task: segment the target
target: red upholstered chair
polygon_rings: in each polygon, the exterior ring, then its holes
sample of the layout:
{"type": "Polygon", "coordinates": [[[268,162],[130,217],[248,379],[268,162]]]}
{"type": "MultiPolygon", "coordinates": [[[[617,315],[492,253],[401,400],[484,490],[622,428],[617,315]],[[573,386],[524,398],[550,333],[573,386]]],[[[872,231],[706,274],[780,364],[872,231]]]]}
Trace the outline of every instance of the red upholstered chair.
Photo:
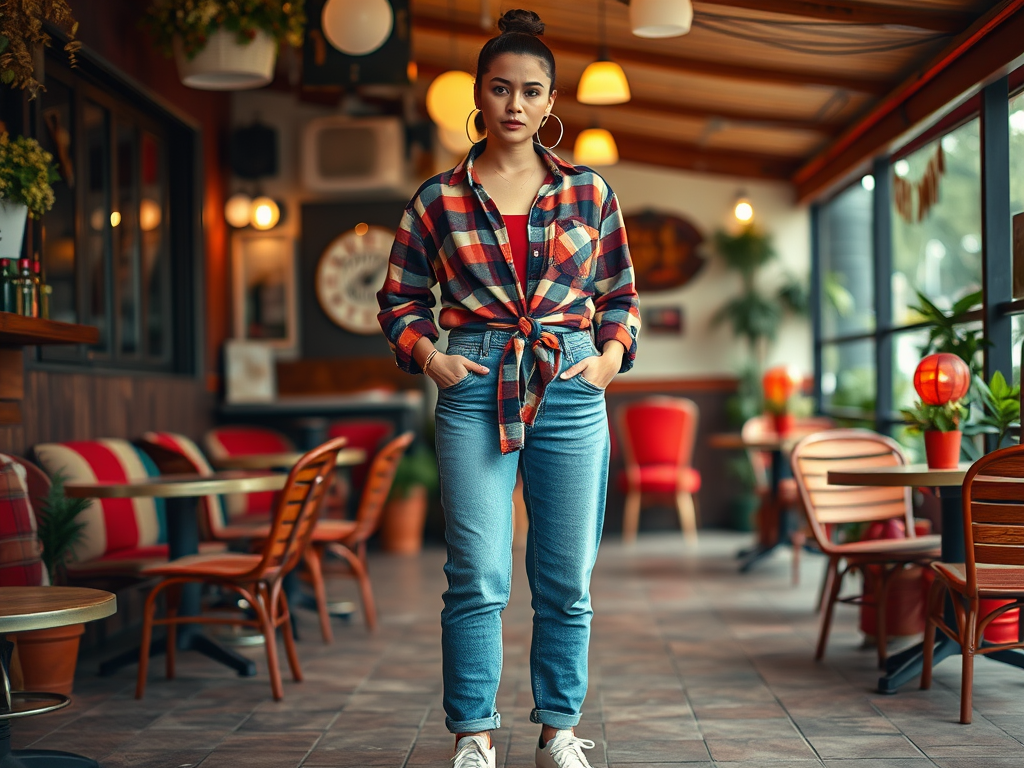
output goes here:
{"type": "Polygon", "coordinates": [[[167,677],[174,678],[176,627],[178,623],[208,623],[255,627],[263,632],[273,696],[278,701],[284,696],[277,655],[276,632],[282,627],[288,661],[295,681],[302,681],[302,676],[292,632],[288,629],[290,616],[282,584],[284,578],[299,562],[308,547],[326,490],[336,466],[337,454],[345,441],[338,439],[324,444],[304,455],[291,471],[285,487],[279,495],[261,551],[253,554],[233,553],[187,556],[169,563],[145,569],[145,575],[161,579],[146,599],[136,694],[136,699],[144,695],[153,625],[165,625],[168,629],[166,649],[167,677]],[[177,616],[176,608],[181,586],[195,582],[217,585],[238,594],[247,601],[257,615],[256,619],[225,617],[221,615],[177,616]],[[165,592],[168,606],[165,618],[155,619],[156,597],[165,592]]]}
{"type": "MultiPolygon", "coordinates": [[[[206,454],[214,464],[219,459],[243,455],[289,453],[297,450],[291,440],[282,433],[268,428],[248,426],[221,426],[208,431],[204,437],[203,442],[206,454]]],[[[253,515],[264,517],[274,508],[275,492],[270,491],[248,494],[230,494],[225,496],[228,518],[234,519],[242,516],[253,515]]]]}
{"type": "Polygon", "coordinates": [[[374,457],[380,449],[394,434],[394,425],[390,420],[376,419],[350,419],[332,422],[327,429],[327,438],[344,437],[348,439],[345,447],[363,449],[366,454],[366,459],[363,463],[351,467],[349,475],[352,489],[360,493],[365,484],[370,465],[374,457]]]}
{"type": "Polygon", "coordinates": [[[635,541],[639,520],[642,494],[654,492],[673,494],[684,535],[695,540],[697,535],[696,514],[693,496],[700,488],[701,476],[691,465],[698,420],[698,407],[690,399],[658,396],[646,398],[621,405],[617,410],[616,422],[620,435],[626,467],[620,479],[620,487],[627,493],[623,522],[623,542],[635,541]]]}
{"type": "MultiPolygon", "coordinates": [[[[72,580],[102,576],[135,576],[141,568],[153,562],[166,559],[168,555],[163,501],[158,499],[135,498],[94,500],[79,516],[85,524],[82,540],[75,550],[75,560],[68,565],[67,573],[72,580]]],[[[33,450],[38,462],[50,477],[61,471],[68,482],[120,481],[150,477],[160,474],[155,465],[142,451],[124,439],[100,439],[98,440],[37,444],[33,450]]]]}

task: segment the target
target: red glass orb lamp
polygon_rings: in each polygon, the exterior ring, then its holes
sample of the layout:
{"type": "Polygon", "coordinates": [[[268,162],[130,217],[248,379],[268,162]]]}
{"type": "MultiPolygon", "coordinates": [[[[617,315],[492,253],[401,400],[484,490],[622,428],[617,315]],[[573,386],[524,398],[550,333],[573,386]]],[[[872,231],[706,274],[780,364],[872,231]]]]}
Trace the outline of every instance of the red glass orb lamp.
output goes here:
{"type": "Polygon", "coordinates": [[[914,387],[923,402],[928,405],[942,405],[960,399],[966,395],[970,387],[971,375],[969,367],[959,356],[949,353],[935,353],[927,356],[920,361],[914,373],[914,387]]]}

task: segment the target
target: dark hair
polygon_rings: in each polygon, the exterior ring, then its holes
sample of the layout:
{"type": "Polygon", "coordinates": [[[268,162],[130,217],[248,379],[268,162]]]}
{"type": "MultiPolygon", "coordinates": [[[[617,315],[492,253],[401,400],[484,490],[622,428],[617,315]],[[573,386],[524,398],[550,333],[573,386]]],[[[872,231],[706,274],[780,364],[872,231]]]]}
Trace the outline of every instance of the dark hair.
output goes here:
{"type": "MultiPolygon", "coordinates": [[[[530,55],[540,59],[550,79],[549,93],[554,90],[555,78],[555,61],[552,52],[540,38],[544,31],[545,25],[537,13],[528,10],[512,9],[504,13],[498,22],[500,34],[486,42],[479,54],[476,75],[477,88],[480,88],[480,78],[488,71],[496,58],[505,54],[530,55]]],[[[479,132],[484,130],[482,115],[478,113],[474,122],[479,132]]]]}

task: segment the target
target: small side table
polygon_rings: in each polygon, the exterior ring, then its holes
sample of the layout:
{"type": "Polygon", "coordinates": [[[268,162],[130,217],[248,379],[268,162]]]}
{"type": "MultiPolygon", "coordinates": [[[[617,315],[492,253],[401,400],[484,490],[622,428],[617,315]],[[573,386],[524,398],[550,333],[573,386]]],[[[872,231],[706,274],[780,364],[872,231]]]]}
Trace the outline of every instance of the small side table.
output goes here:
{"type": "Polygon", "coordinates": [[[94,589],[70,587],[0,587],[0,730],[0,767],[5,768],[100,768],[95,760],[72,753],[49,750],[10,750],[10,720],[54,711],[68,706],[72,699],[60,693],[11,692],[8,671],[11,643],[5,639],[6,634],[82,623],[107,617],[116,612],[116,597],[111,593],[94,589]]]}

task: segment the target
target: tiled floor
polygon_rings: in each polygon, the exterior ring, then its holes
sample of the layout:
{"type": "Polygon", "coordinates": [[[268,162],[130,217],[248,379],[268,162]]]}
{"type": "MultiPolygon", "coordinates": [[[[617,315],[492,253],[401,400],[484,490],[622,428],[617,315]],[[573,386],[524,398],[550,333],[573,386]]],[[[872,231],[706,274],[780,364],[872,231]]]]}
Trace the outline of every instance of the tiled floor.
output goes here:
{"type": "MultiPolygon", "coordinates": [[[[959,660],[951,657],[937,668],[934,689],[920,693],[913,682],[892,698],[874,694],[874,653],[860,648],[856,608],[840,607],[825,664],[811,661],[817,621],[811,609],[822,566],[820,559],[806,555],[801,586],[790,587],[788,549],[747,575],[738,575],[732,553],[750,537],[708,532],[696,550],[685,550],[676,535],[649,536],[630,551],[612,540],[604,546],[595,574],[591,688],[578,734],[598,743],[590,755],[594,766],[826,766],[830,768],[1018,767],[1024,764],[1024,673],[987,660],[977,662],[974,725],[958,725],[959,660]]],[[[337,623],[335,644],[321,645],[312,613],[301,611],[303,684],[286,681],[284,702],[273,703],[261,658],[257,678],[239,678],[192,653],[179,656],[179,679],[164,681],[161,661],[155,662],[145,700],[133,700],[134,666],[113,678],[97,679],[92,662],[82,665],[73,708],[15,724],[15,745],[73,750],[99,759],[106,768],[261,768],[449,765],[451,738],[444,728],[440,692],[439,614],[444,552],[431,549],[417,558],[378,556],[371,562],[382,622],[377,634],[369,635],[359,620],[337,623]]],[[[528,670],[530,615],[528,589],[518,550],[513,599],[505,615],[505,672],[498,699],[503,726],[496,736],[499,767],[532,767],[537,727],[527,722],[531,701],[528,670]]],[[[350,581],[331,583],[332,596],[354,595],[350,581]]]]}

